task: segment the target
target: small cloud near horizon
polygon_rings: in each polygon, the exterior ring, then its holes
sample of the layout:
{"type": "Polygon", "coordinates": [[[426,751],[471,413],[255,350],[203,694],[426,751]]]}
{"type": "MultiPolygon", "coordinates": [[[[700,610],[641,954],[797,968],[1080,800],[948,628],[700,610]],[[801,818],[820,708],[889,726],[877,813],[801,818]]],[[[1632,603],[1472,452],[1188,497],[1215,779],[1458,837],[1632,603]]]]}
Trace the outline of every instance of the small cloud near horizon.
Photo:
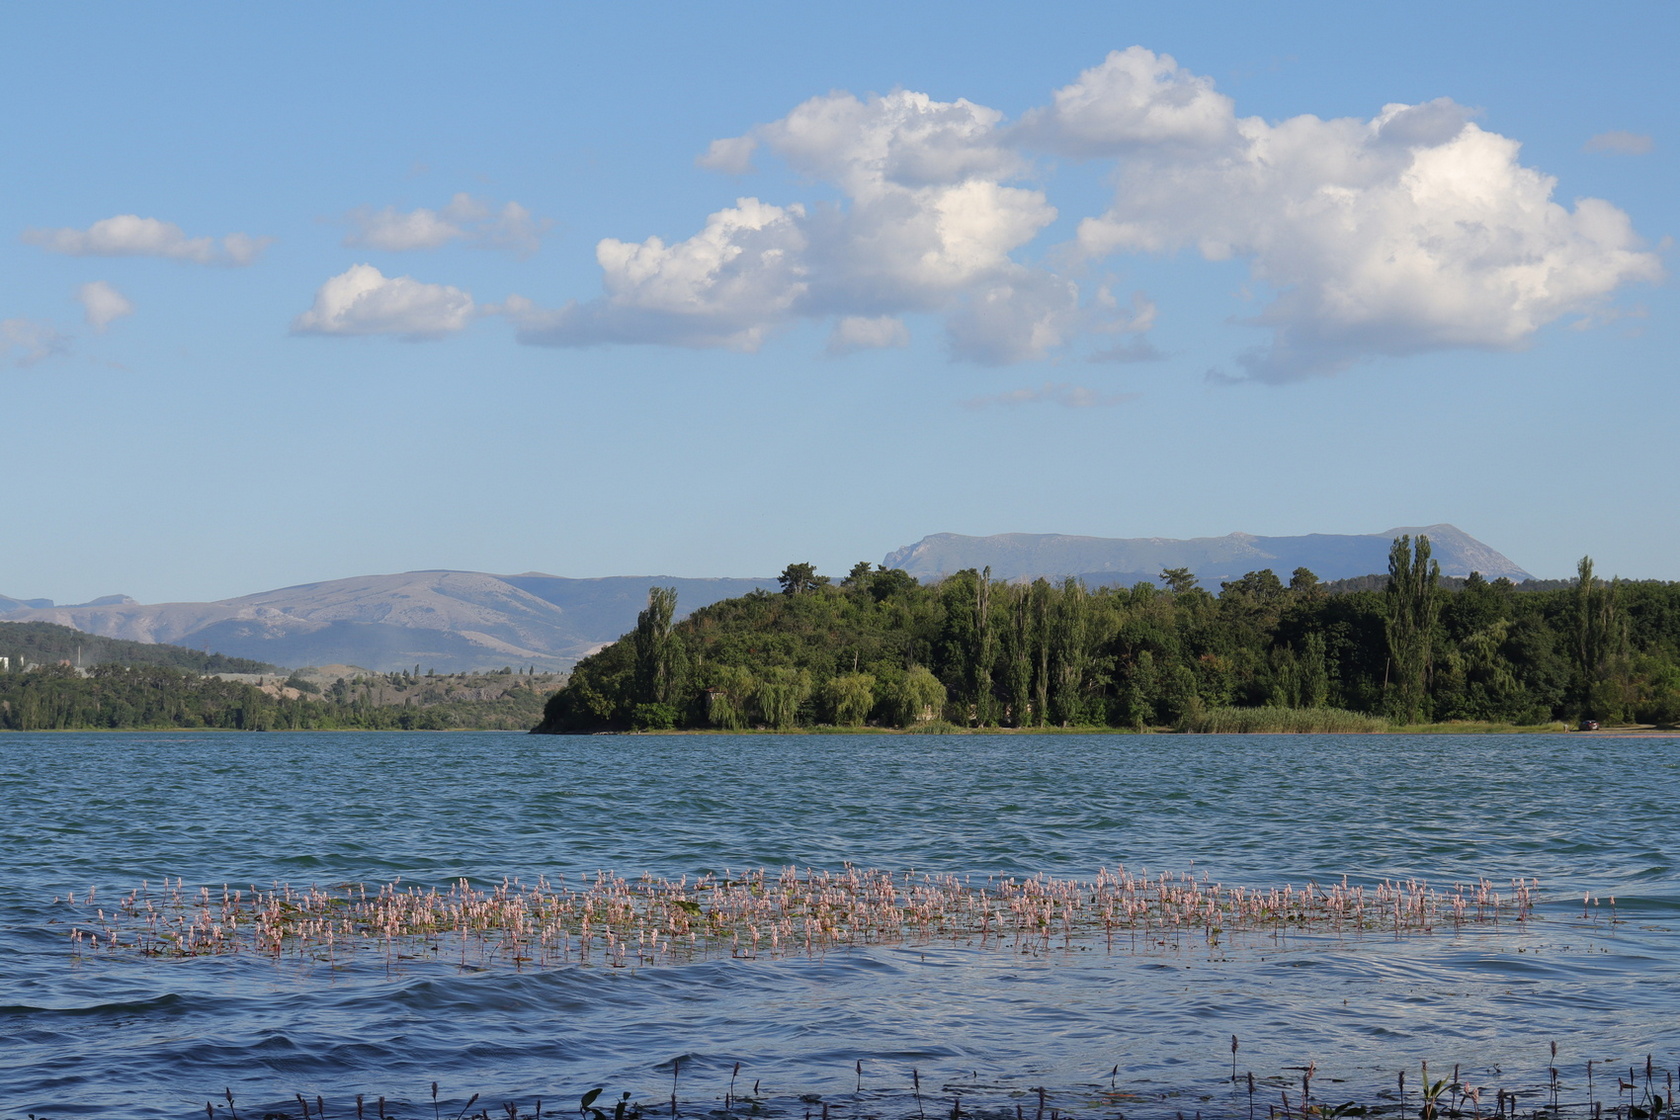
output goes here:
{"type": "Polygon", "coordinates": [[[892,316],[869,317],[859,316],[846,316],[835,322],[824,351],[833,358],[869,349],[902,348],[909,345],[910,337],[908,329],[902,319],[892,316]]]}
{"type": "Polygon", "coordinates": [[[103,333],[114,320],[134,313],[135,304],[114,287],[105,281],[94,281],[78,286],[75,298],[83,305],[85,321],[97,332],[103,333]]]}
{"type": "Polygon", "coordinates": [[[1587,140],[1583,146],[1583,151],[1631,155],[1640,155],[1647,154],[1653,150],[1653,139],[1649,135],[1620,130],[1614,130],[1598,134],[1587,140]]]}
{"type": "Polygon", "coordinates": [[[1022,388],[998,394],[972,398],[961,402],[963,408],[970,411],[978,411],[994,406],[1014,408],[1024,405],[1044,403],[1055,403],[1067,408],[1078,409],[1110,407],[1141,399],[1140,393],[1102,393],[1088,387],[1065,383],[1047,383],[1037,388],[1022,388]]]}
{"type": "Polygon", "coordinates": [[[170,259],[195,264],[240,267],[251,265],[274,238],[253,237],[241,232],[231,233],[219,240],[210,236],[190,237],[177,224],[126,213],[100,220],[84,230],[69,228],[29,228],[20,237],[25,243],[37,245],[48,251],[73,256],[137,256],[170,259]]]}
{"type": "Polygon", "coordinates": [[[70,339],[50,323],[23,318],[0,319],[0,358],[22,368],[30,367],[51,356],[68,353],[70,339]]]}
{"type": "Polygon", "coordinates": [[[542,238],[554,223],[552,219],[534,217],[528,209],[513,200],[497,206],[461,191],[442,209],[419,208],[404,212],[388,206],[378,210],[362,206],[345,216],[354,229],[342,240],[343,246],[397,252],[435,249],[459,240],[478,248],[506,250],[525,258],[539,250],[542,238]]]}

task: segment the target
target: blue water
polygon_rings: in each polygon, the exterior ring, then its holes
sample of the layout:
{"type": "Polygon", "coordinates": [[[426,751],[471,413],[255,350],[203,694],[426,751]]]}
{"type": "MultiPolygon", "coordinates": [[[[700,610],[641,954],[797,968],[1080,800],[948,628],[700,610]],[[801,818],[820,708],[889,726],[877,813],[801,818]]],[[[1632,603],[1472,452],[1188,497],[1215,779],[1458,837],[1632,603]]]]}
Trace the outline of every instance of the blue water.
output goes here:
{"type": "Polygon", "coordinates": [[[770,1116],[948,1116],[954,1099],[968,1112],[1035,1115],[1041,1086],[1049,1107],[1075,1117],[1248,1115],[1247,1084],[1231,1085],[1230,1036],[1239,1036],[1238,1070],[1258,1077],[1260,1115],[1315,1062],[1315,1096],[1380,1104],[1406,1068],[1415,1112],[1419,1061],[1439,1077],[1461,1062],[1464,1082],[1522,1092],[1526,1107],[1548,1101],[1552,1041],[1564,1104],[1586,1101],[1585,1063],[1599,1063],[1598,1099],[1615,1102],[1601,1070],[1680,1062],[1680,738],[1315,736],[660,736],[557,738],[498,733],[58,734],[0,738],[0,1116],[192,1117],[232,1090],[240,1117],[299,1112],[293,1094],[325,1100],[328,1116],[354,1116],[356,1093],[402,1117],[431,1116],[434,1080],[443,1115],[509,1102],[572,1110],[588,1087],[665,1110],[674,1087],[685,1115],[722,1109],[732,1073],[770,1116]],[[1249,886],[1416,877],[1435,883],[1537,876],[1544,901],[1532,923],[1352,939],[1300,935],[1020,952],[962,945],[892,945],[752,961],[716,957],[640,968],[464,969],[446,962],[334,969],[247,953],[174,960],[74,951],[68,935],[90,887],[104,906],[144,881],[209,885],[496,882],[611,872],[669,876],[788,865],[838,870],[846,864],[904,871],[1091,877],[1102,867],[1184,871],[1249,886]]]}

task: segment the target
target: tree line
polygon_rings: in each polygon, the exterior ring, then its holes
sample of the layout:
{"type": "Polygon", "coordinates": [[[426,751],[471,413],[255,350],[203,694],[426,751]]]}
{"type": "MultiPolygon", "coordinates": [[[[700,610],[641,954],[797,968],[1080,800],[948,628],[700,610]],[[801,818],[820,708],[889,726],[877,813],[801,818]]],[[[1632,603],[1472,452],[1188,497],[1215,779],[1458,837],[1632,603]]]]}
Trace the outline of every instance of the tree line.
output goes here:
{"type": "Polygon", "coordinates": [[[1590,719],[1671,724],[1680,719],[1680,583],[1599,580],[1585,557],[1573,582],[1527,591],[1505,579],[1442,580],[1427,538],[1394,540],[1387,575],[1336,593],[1302,567],[1285,582],[1271,570],[1253,571],[1210,592],[1187,569],[1166,569],[1160,582],[1093,590],[1078,580],[1005,582],[971,569],[925,586],[903,571],[860,563],[837,582],[800,563],[783,570],[780,593],[764,591],[710,605],[677,623],[675,590],[655,587],[634,631],[576,666],[567,684],[548,701],[538,732],[650,729],[951,724],[969,727],[1105,726],[1137,729],[1196,726],[1203,713],[1233,709],[1348,712],[1402,724],[1471,720],[1521,725],[1590,719]]]}
{"type": "Polygon", "coordinates": [[[161,665],[105,663],[86,670],[56,663],[0,673],[0,730],[23,731],[171,728],[258,731],[319,730],[378,730],[527,729],[542,713],[546,692],[534,679],[511,672],[425,676],[409,671],[336,680],[325,688],[298,677],[273,677],[268,689],[248,682],[201,675],[161,665]]]}

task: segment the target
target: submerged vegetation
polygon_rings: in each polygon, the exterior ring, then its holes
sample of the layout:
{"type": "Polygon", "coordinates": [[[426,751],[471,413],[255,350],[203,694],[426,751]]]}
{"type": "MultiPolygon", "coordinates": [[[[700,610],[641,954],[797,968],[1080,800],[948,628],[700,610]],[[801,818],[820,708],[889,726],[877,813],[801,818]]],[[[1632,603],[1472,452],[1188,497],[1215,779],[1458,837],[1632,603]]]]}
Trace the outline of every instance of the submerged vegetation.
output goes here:
{"type": "Polygon", "coordinates": [[[1671,725],[1680,720],[1680,584],[1600,581],[1585,558],[1572,585],[1523,591],[1506,579],[1441,580],[1427,538],[1395,540],[1383,589],[1333,592],[1302,567],[1285,583],[1271,570],[1251,572],[1211,593],[1183,568],[1163,571],[1162,584],[1090,589],[1077,580],[1006,583],[969,569],[926,587],[904,572],[860,563],[838,583],[799,563],[782,572],[782,593],[759,592],[706,607],[677,623],[674,591],[655,587],[633,633],[581,662],[548,704],[538,731],[894,727],[1357,731],[1435,723],[1535,726],[1586,719],[1671,725]]]}

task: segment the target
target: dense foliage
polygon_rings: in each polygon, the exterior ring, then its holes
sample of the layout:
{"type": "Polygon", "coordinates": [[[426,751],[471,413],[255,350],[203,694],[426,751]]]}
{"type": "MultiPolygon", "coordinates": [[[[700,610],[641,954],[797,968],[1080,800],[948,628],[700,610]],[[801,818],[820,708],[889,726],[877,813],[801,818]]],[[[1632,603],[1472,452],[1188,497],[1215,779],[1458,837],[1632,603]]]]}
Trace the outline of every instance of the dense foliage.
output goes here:
{"type": "Polygon", "coordinates": [[[14,669],[25,665],[67,662],[74,666],[87,667],[108,663],[136,665],[158,665],[201,673],[260,673],[277,671],[273,665],[253,660],[194,650],[175,645],[143,643],[100,636],[45,622],[0,622],[0,658],[6,658],[14,669]]]}
{"type": "Polygon", "coordinates": [[[537,719],[555,678],[520,675],[509,669],[491,673],[426,676],[408,672],[341,678],[324,687],[297,676],[284,680],[277,675],[260,683],[205,676],[157,665],[100,664],[87,671],[58,663],[0,673],[0,730],[72,730],[158,728],[253,730],[364,729],[375,730],[526,729],[537,719]]]}
{"type": "Polygon", "coordinates": [[[963,726],[1192,727],[1208,712],[1222,709],[1345,710],[1344,723],[1375,715],[1396,723],[1467,720],[1522,724],[1588,718],[1673,724],[1680,716],[1680,584],[1598,581],[1585,559],[1578,580],[1554,590],[1520,590],[1507,580],[1441,580],[1425,539],[1396,541],[1380,589],[1332,593],[1304,568],[1285,584],[1270,570],[1252,572],[1211,594],[1183,569],[1163,572],[1164,591],[1151,584],[1091,590],[1078,582],[1001,583],[971,569],[925,587],[904,572],[859,564],[837,584],[798,564],[783,573],[781,594],[762,592],[714,604],[673,625],[674,595],[657,588],[634,633],[583,661],[549,702],[539,732],[685,727],[906,726],[940,720],[963,726]]]}

